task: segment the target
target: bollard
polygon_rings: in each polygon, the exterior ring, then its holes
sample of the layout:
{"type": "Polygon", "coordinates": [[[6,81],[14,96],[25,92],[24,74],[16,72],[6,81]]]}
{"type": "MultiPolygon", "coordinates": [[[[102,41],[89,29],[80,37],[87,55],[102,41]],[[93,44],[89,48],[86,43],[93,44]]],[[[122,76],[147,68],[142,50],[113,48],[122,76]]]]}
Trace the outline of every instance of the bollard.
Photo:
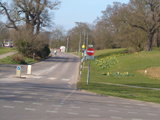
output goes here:
{"type": "Polygon", "coordinates": [[[21,66],[17,66],[16,71],[16,75],[17,77],[21,77],[21,66]]]}
{"type": "Polygon", "coordinates": [[[28,65],[27,74],[30,74],[31,76],[32,72],[32,65],[28,65]]]}

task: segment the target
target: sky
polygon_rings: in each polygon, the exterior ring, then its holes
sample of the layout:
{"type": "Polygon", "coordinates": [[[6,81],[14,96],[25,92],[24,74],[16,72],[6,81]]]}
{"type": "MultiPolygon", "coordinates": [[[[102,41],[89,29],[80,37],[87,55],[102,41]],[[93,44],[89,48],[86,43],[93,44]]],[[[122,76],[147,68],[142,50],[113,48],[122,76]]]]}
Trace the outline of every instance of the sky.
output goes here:
{"type": "Polygon", "coordinates": [[[92,24],[94,20],[96,20],[97,17],[101,17],[102,15],[101,11],[104,11],[107,7],[107,5],[113,5],[113,2],[129,3],[129,0],[60,0],[61,2],[61,4],[58,10],[54,11],[53,20],[56,26],[64,26],[62,27],[66,30],[72,29],[75,25],[75,22],[84,22],[92,24]]]}

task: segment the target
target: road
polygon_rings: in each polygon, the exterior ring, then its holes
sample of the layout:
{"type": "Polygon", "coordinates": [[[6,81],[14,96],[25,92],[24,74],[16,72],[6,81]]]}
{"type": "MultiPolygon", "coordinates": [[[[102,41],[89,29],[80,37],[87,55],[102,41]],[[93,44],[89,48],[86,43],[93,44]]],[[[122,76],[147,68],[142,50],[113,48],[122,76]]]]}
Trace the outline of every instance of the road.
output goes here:
{"type": "MultiPolygon", "coordinates": [[[[105,97],[78,90],[76,86],[78,79],[79,58],[73,55],[64,53],[59,53],[56,55],[54,55],[50,58],[44,61],[37,63],[33,65],[33,75],[29,76],[25,79],[10,78],[15,72],[15,66],[8,66],[0,71],[0,116],[0,120],[60,120],[58,119],[70,120],[74,119],[75,120],[121,120],[160,120],[160,104],[149,103],[138,101],[119,98],[109,96],[105,97]]],[[[22,74],[26,74],[26,66],[22,66],[22,74]]]]}

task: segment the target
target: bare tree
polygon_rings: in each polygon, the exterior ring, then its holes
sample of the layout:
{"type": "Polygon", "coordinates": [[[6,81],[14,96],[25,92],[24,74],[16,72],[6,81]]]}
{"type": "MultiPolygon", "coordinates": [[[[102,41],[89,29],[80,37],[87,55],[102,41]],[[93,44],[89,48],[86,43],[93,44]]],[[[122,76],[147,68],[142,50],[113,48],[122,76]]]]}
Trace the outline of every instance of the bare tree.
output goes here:
{"type": "Polygon", "coordinates": [[[12,0],[12,3],[13,7],[9,6],[7,6],[7,3],[4,3],[0,2],[0,8],[1,14],[5,14],[7,17],[9,21],[9,24],[5,25],[9,28],[13,28],[17,30],[18,30],[17,23],[20,21],[24,21],[26,25],[26,29],[30,30],[33,33],[31,34],[37,33],[35,34],[39,34],[40,28],[50,24],[51,21],[50,20],[49,10],[54,10],[59,8],[57,6],[61,3],[57,0],[53,1],[47,0],[12,0]]]}

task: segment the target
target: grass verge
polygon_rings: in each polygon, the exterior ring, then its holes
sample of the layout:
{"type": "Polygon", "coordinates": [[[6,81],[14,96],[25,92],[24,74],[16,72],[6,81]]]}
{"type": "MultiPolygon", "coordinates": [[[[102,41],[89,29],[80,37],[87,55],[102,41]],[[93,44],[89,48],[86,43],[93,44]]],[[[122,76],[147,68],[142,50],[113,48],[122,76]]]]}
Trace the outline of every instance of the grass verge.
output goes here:
{"type": "Polygon", "coordinates": [[[16,51],[15,48],[2,47],[0,47],[0,55],[10,52],[15,52],[16,51]]]}
{"type": "MultiPolygon", "coordinates": [[[[158,94],[160,91],[146,89],[125,87],[112,85],[101,84],[98,82],[109,83],[120,84],[136,86],[154,88],[160,88],[160,80],[158,79],[152,78],[147,75],[141,74],[136,71],[140,70],[144,70],[151,67],[155,67],[160,66],[160,52],[157,48],[152,51],[148,52],[140,52],[136,54],[126,54],[118,56],[115,58],[118,60],[118,64],[114,64],[107,68],[102,68],[101,66],[97,66],[95,60],[91,60],[90,77],[90,84],[88,85],[86,84],[87,74],[88,69],[84,69],[82,72],[82,77],[80,81],[78,83],[78,88],[86,90],[100,94],[115,96],[120,97],[133,99],[145,101],[149,102],[153,102],[160,103],[160,94],[158,94]],[[118,73],[116,72],[122,73],[127,72],[130,74],[134,74],[134,76],[112,76],[102,75],[102,73],[118,73]]],[[[97,58],[97,60],[100,60],[113,54],[125,53],[124,52],[125,49],[112,49],[114,50],[109,49],[111,50],[95,51],[95,58],[97,58]]],[[[88,62],[87,60],[85,65],[86,67],[88,66],[88,62]]]]}

